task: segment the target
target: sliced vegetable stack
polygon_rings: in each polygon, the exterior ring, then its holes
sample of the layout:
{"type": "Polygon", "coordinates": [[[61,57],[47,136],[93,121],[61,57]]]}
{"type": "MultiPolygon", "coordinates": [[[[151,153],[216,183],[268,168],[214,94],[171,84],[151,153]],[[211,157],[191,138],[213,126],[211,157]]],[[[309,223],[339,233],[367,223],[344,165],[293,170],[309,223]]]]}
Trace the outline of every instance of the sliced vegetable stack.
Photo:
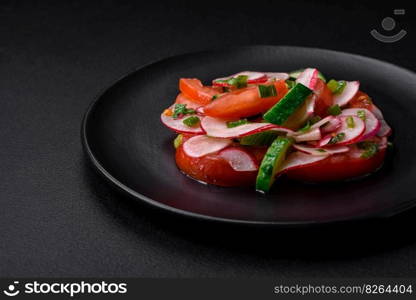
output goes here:
{"type": "Polygon", "coordinates": [[[361,91],[359,81],[332,80],[327,82],[323,74],[313,67],[288,73],[274,72],[256,72],[246,71],[213,80],[211,86],[204,86],[199,79],[181,78],[179,84],[180,93],[173,104],[162,113],[161,118],[162,123],[178,134],[174,141],[177,165],[186,174],[202,182],[224,186],[238,186],[255,185],[257,192],[268,192],[277,178],[283,174],[293,179],[311,182],[321,182],[348,179],[365,175],[378,169],[383,163],[388,142],[388,137],[392,131],[379,110],[368,95],[361,91]]]}

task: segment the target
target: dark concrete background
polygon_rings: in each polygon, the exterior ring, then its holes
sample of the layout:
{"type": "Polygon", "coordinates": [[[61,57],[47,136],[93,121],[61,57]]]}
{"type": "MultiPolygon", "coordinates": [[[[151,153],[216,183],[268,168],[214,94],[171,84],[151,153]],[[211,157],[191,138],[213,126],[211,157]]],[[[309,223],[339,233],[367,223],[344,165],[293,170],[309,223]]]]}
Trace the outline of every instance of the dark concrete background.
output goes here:
{"type": "MultiPolygon", "coordinates": [[[[380,244],[360,250],[360,241],[351,233],[348,240],[355,251],[335,249],[336,253],[313,251],[306,246],[298,251],[268,251],[267,242],[257,245],[255,240],[245,239],[241,228],[235,243],[214,237],[221,235],[222,227],[206,225],[198,227],[135,203],[113,192],[89,167],[83,154],[80,139],[80,124],[86,108],[98,93],[131,69],[165,57],[188,52],[239,45],[261,44],[310,46],[356,53],[389,61],[412,70],[416,69],[414,39],[415,19],[409,5],[406,16],[395,17],[399,26],[410,32],[403,40],[394,44],[381,44],[368,34],[373,27],[381,30],[380,19],[392,15],[393,8],[407,8],[405,4],[381,7],[371,2],[324,1],[317,3],[302,1],[254,1],[249,5],[237,1],[207,2],[202,6],[185,2],[151,3],[141,4],[137,1],[0,1],[0,238],[0,277],[33,276],[95,276],[172,277],[248,277],[271,276],[278,278],[297,276],[319,277],[416,276],[416,244],[410,241],[395,242],[397,235],[412,235],[412,229],[387,230],[385,234],[379,234],[380,244]]],[[[271,232],[265,238],[275,245],[289,243],[285,238],[298,232],[282,234],[271,232]]]]}

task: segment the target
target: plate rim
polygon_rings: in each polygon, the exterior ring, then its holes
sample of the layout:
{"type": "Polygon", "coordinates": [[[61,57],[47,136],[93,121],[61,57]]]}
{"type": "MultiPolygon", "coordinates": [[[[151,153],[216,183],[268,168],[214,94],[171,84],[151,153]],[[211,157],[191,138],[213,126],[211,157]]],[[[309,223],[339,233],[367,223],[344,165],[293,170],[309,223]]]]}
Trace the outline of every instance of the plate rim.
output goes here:
{"type": "Polygon", "coordinates": [[[88,123],[91,115],[106,92],[139,71],[155,64],[163,63],[170,60],[191,55],[196,55],[212,53],[235,49],[276,48],[286,48],[319,51],[323,51],[328,53],[354,56],[354,57],[383,63],[411,74],[415,76],[416,74],[410,70],[392,63],[363,55],[335,50],[313,47],[296,46],[286,45],[247,45],[245,46],[238,46],[191,52],[184,53],[150,61],[150,62],[134,68],[120,76],[105,87],[100,90],[89,105],[83,117],[81,125],[81,141],[82,147],[89,161],[98,173],[103,178],[119,191],[126,195],[165,212],[190,219],[194,219],[219,223],[224,223],[238,225],[261,226],[289,228],[309,227],[314,226],[318,227],[323,226],[339,224],[346,224],[358,222],[362,222],[386,220],[405,212],[416,207],[416,199],[412,199],[404,202],[396,206],[386,208],[370,213],[365,213],[350,217],[337,218],[320,221],[315,220],[303,221],[260,221],[217,217],[184,210],[167,205],[152,199],[140,193],[129,187],[113,176],[104,166],[93,153],[88,140],[88,123]]]}

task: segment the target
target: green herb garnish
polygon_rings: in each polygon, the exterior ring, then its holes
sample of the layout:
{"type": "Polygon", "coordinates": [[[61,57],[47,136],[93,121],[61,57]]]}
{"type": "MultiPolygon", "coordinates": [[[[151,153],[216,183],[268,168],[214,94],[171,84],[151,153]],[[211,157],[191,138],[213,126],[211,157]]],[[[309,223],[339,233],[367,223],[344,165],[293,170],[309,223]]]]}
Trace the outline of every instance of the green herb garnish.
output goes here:
{"type": "Polygon", "coordinates": [[[318,152],[322,152],[323,153],[327,151],[324,149],[317,149],[318,152]]]}
{"type": "Polygon", "coordinates": [[[379,147],[378,144],[370,141],[363,141],[365,142],[361,142],[357,143],[358,148],[365,150],[361,155],[361,158],[369,158],[373,156],[377,153],[379,149],[377,148],[379,147]]]}
{"type": "Polygon", "coordinates": [[[195,110],[193,109],[188,109],[186,108],[186,104],[175,104],[172,117],[176,119],[177,118],[182,115],[191,114],[195,113],[195,110]]]}
{"type": "Polygon", "coordinates": [[[227,128],[233,128],[241,125],[249,123],[247,119],[240,119],[242,120],[232,121],[227,122],[227,128]]]}
{"type": "Polygon", "coordinates": [[[217,95],[212,96],[212,100],[211,98],[212,101],[216,100],[219,96],[217,95]]]}
{"type": "Polygon", "coordinates": [[[345,139],[346,134],[342,132],[332,137],[328,143],[329,144],[335,144],[345,139]]]}
{"type": "Polygon", "coordinates": [[[191,116],[183,120],[183,124],[184,124],[189,127],[194,127],[196,126],[200,123],[200,119],[196,116],[191,116]]]}
{"type": "Polygon", "coordinates": [[[288,89],[292,89],[296,84],[296,81],[288,79],[287,81],[286,79],[286,82],[288,89]]]}
{"type": "Polygon", "coordinates": [[[346,82],[342,80],[338,81],[331,79],[327,84],[327,86],[331,91],[334,94],[341,94],[344,89],[346,85],[346,82]]]}
{"type": "Polygon", "coordinates": [[[184,135],[180,134],[175,138],[173,143],[175,148],[178,148],[182,143],[183,136],[184,135]]]}
{"type": "Polygon", "coordinates": [[[353,128],[355,127],[355,123],[353,118],[352,116],[348,116],[346,119],[346,121],[348,128],[353,128]]]}
{"type": "Polygon", "coordinates": [[[310,121],[312,125],[316,123],[322,119],[320,116],[317,115],[313,117],[310,119],[310,121]]]}
{"type": "Polygon", "coordinates": [[[366,120],[366,114],[364,110],[360,110],[358,111],[357,112],[357,116],[364,121],[366,120]]]}
{"type": "Polygon", "coordinates": [[[229,85],[234,86],[237,88],[242,88],[247,87],[248,76],[246,75],[238,75],[240,76],[230,78],[230,79],[217,80],[216,82],[221,83],[225,83],[229,85]]]}
{"type": "Polygon", "coordinates": [[[261,98],[265,98],[270,97],[277,96],[277,92],[275,86],[273,85],[258,85],[258,88],[259,94],[261,98]]]}
{"type": "Polygon", "coordinates": [[[334,105],[328,108],[328,113],[331,115],[335,116],[341,114],[341,112],[342,112],[340,107],[337,103],[336,105],[334,105]]]}

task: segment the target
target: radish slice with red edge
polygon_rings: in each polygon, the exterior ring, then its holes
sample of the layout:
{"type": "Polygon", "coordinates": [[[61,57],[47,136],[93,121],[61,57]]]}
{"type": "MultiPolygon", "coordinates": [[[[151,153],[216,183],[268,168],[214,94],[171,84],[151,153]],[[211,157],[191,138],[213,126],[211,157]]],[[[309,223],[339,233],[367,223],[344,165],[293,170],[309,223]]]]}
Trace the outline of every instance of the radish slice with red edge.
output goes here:
{"type": "Polygon", "coordinates": [[[294,169],[298,169],[304,167],[309,166],[327,158],[330,155],[322,155],[320,156],[307,154],[299,151],[295,151],[288,155],[281,168],[278,173],[283,173],[290,170],[294,169]]]}
{"type": "Polygon", "coordinates": [[[240,172],[249,171],[255,171],[259,168],[255,160],[252,155],[243,150],[243,149],[235,147],[228,147],[221,151],[220,150],[219,156],[226,160],[235,171],[242,171],[240,172]]]}
{"type": "Polygon", "coordinates": [[[335,105],[339,105],[340,107],[344,106],[355,96],[359,89],[360,85],[359,81],[355,81],[349,82],[347,81],[345,86],[343,90],[340,94],[334,94],[333,99],[334,106],[335,105]]]}
{"type": "Polygon", "coordinates": [[[295,138],[296,142],[310,141],[314,141],[319,140],[322,138],[321,133],[319,128],[314,128],[316,129],[311,129],[311,130],[303,134],[292,136],[295,138]]]}
{"type": "Polygon", "coordinates": [[[207,116],[203,118],[201,122],[201,126],[208,136],[222,138],[237,138],[261,132],[268,130],[273,130],[293,134],[294,132],[290,129],[273,124],[269,123],[250,123],[241,125],[231,128],[227,128],[227,121],[207,116]]]}
{"type": "Polygon", "coordinates": [[[302,145],[296,144],[292,146],[296,149],[300,151],[311,155],[324,156],[340,153],[348,152],[350,147],[346,146],[336,146],[325,148],[319,148],[302,145]]]}
{"type": "Polygon", "coordinates": [[[198,135],[194,136],[184,142],[183,149],[186,154],[191,157],[201,157],[206,155],[212,153],[219,151],[227,147],[232,144],[232,140],[215,138],[204,135],[198,135]]]}
{"type": "Polygon", "coordinates": [[[319,72],[317,69],[313,68],[306,68],[299,76],[296,80],[297,83],[300,83],[304,85],[312,90],[315,90],[318,79],[319,72]]]}
{"type": "Polygon", "coordinates": [[[365,130],[360,140],[362,140],[375,136],[379,131],[381,126],[381,122],[375,117],[375,115],[368,110],[364,108],[351,108],[342,110],[341,115],[346,116],[346,115],[353,116],[359,116],[359,112],[364,112],[365,120],[365,130]]]}
{"type": "Polygon", "coordinates": [[[380,122],[381,124],[379,131],[377,132],[377,136],[382,137],[388,136],[391,135],[392,131],[391,127],[388,124],[385,120],[383,115],[381,111],[377,106],[373,104],[371,107],[370,111],[373,113],[380,122]]]}
{"type": "Polygon", "coordinates": [[[324,118],[317,122],[312,125],[310,129],[320,128],[322,126],[328,123],[334,119],[336,118],[333,116],[328,116],[324,118]]]}
{"type": "Polygon", "coordinates": [[[171,116],[168,116],[163,113],[161,115],[161,120],[164,125],[174,131],[180,133],[200,134],[204,134],[204,133],[203,129],[199,126],[194,127],[190,127],[184,124],[183,121],[187,118],[195,115],[187,115],[182,118],[178,118],[176,119],[171,116]]]}
{"type": "Polygon", "coordinates": [[[322,133],[328,133],[336,131],[341,126],[341,122],[339,118],[335,117],[330,120],[329,120],[327,124],[323,126],[322,127],[321,129],[322,133]]]}
{"type": "Polygon", "coordinates": [[[339,118],[341,122],[340,128],[336,131],[328,135],[321,139],[317,146],[322,147],[326,146],[330,143],[331,139],[337,137],[335,136],[343,135],[343,138],[339,141],[333,144],[339,146],[343,145],[347,145],[360,141],[365,129],[365,124],[363,120],[358,117],[354,116],[340,116],[339,118]],[[352,118],[352,121],[355,127],[349,127],[347,120],[348,118],[352,118]]]}
{"type": "Polygon", "coordinates": [[[269,79],[265,73],[252,71],[243,71],[230,76],[218,78],[213,80],[213,85],[222,86],[229,86],[229,84],[225,82],[221,82],[221,81],[226,80],[240,76],[247,76],[247,83],[260,83],[265,82],[269,79]]]}
{"type": "Polygon", "coordinates": [[[287,80],[289,78],[289,74],[288,73],[272,72],[265,72],[264,74],[269,78],[267,79],[283,80],[287,80]]]}

